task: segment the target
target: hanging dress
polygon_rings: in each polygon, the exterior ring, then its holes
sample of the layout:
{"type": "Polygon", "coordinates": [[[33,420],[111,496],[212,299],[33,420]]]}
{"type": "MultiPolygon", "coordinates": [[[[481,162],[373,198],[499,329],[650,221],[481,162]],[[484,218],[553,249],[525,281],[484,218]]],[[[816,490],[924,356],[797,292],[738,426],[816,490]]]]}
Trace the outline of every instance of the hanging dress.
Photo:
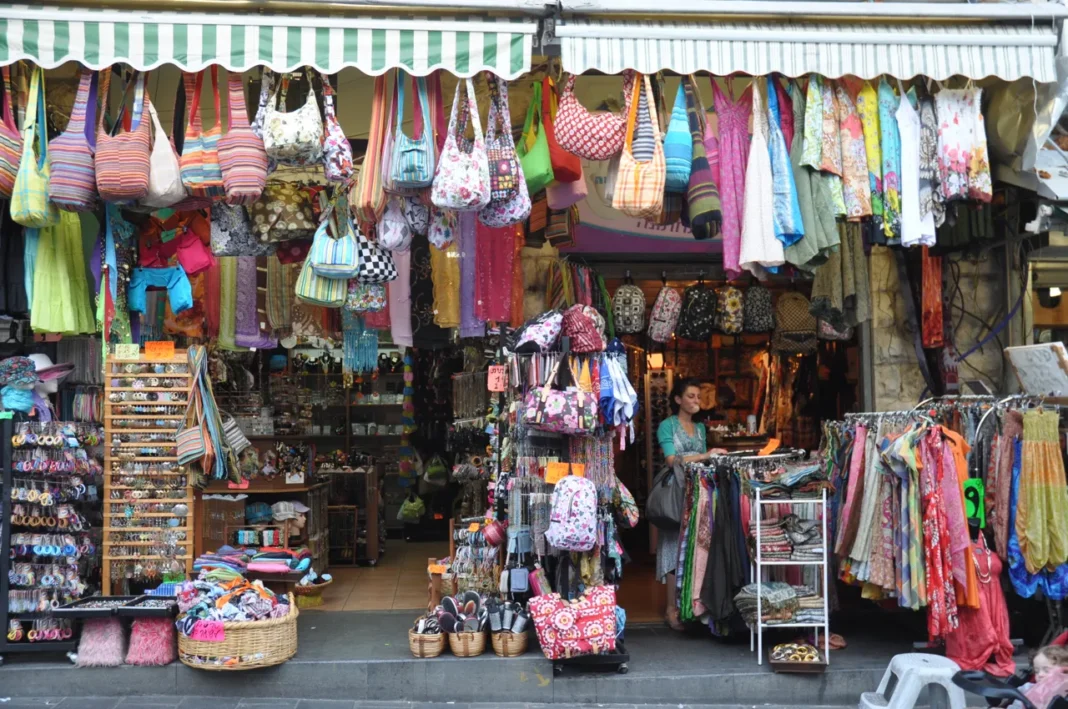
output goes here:
{"type": "MultiPolygon", "coordinates": [[[[768,143],[773,185],[773,211],[775,234],[785,248],[804,238],[804,229],[793,172],[791,168],[789,153],[780,125],[781,120],[775,79],[766,76],[768,107],[767,106],[768,143]]],[[[792,113],[790,120],[792,128],[792,113]]]]}
{"type": "Polygon", "coordinates": [[[1034,574],[1045,568],[1052,568],[1068,562],[1068,489],[1065,485],[1065,474],[1060,447],[1058,427],[1059,413],[1032,409],[1024,414],[1023,451],[1016,523],[1016,530],[1028,573],[1034,574]]]}
{"type": "Polygon", "coordinates": [[[946,637],[946,657],[954,661],[964,670],[983,670],[1000,677],[1008,677],[1015,673],[1016,667],[1013,657],[1014,650],[1009,633],[1009,618],[1006,601],[1001,587],[1000,578],[1003,565],[1000,559],[987,548],[984,535],[980,534],[977,542],[972,543],[973,564],[979,581],[980,603],[978,608],[961,608],[959,628],[946,637]]]}
{"type": "Polygon", "coordinates": [[[969,91],[965,89],[941,89],[935,96],[935,105],[938,124],[938,150],[937,155],[941,195],[946,203],[956,200],[968,199],[968,169],[974,126],[973,118],[974,110],[969,101],[969,91]]]}
{"type": "Polygon", "coordinates": [[[713,77],[712,84],[714,104],[718,119],[719,135],[719,156],[720,174],[719,189],[721,201],[724,269],[730,279],[737,278],[741,273],[739,260],[746,181],[746,171],[750,154],[749,120],[752,109],[752,87],[748,87],[737,101],[723,94],[713,77]]]}
{"type": "Polygon", "coordinates": [[[899,244],[901,233],[900,223],[901,203],[900,184],[901,162],[901,141],[896,115],[900,102],[907,102],[903,95],[899,100],[886,78],[882,77],[879,82],[878,94],[881,140],[883,208],[883,231],[890,244],[899,244]]]}
{"type": "Polygon", "coordinates": [[[922,219],[920,213],[920,117],[914,106],[916,100],[914,91],[910,89],[907,93],[903,91],[895,116],[898,126],[901,151],[900,170],[899,174],[901,203],[900,226],[901,244],[906,247],[922,245],[935,246],[935,232],[933,215],[929,213],[922,219]]]}
{"type": "Polygon", "coordinates": [[[919,109],[921,125],[920,142],[920,210],[921,220],[926,220],[928,215],[932,217],[936,227],[941,226],[945,218],[945,206],[940,181],[938,122],[934,99],[924,90],[919,98],[919,109]]]}
{"type": "Polygon", "coordinates": [[[753,134],[746,174],[741,243],[739,255],[739,265],[761,280],[767,278],[769,268],[776,268],[785,262],[783,246],[776,235],[774,215],[774,186],[770,155],[768,147],[768,127],[767,114],[764,108],[764,88],[759,80],[754,82],[752,96],[753,134]]]}
{"type": "Polygon", "coordinates": [[[924,562],[927,580],[928,620],[928,633],[930,642],[944,637],[958,626],[958,611],[953,580],[953,565],[950,556],[948,524],[945,504],[941,492],[941,480],[943,473],[940,452],[942,434],[940,427],[934,427],[924,434],[920,444],[922,463],[920,480],[922,489],[924,562]]]}
{"type": "Polygon", "coordinates": [[[33,298],[30,313],[30,322],[34,332],[73,335],[94,333],[96,329],[94,314],[90,303],[80,218],[77,213],[61,211],[59,224],[40,228],[34,272],[33,298]]]}
{"type": "Polygon", "coordinates": [[[862,124],[870,189],[873,224],[878,231],[883,231],[883,187],[881,142],[881,119],[878,95],[869,81],[864,81],[857,94],[856,109],[862,124]]]}
{"type": "Polygon", "coordinates": [[[791,150],[791,161],[804,229],[804,237],[784,250],[786,261],[802,269],[811,271],[826,263],[832,251],[838,248],[839,236],[834,213],[834,205],[826,184],[817,168],[810,167],[811,162],[805,163],[805,146],[809,144],[807,107],[805,94],[796,82],[791,82],[789,88],[794,119],[793,125],[796,133],[791,150]]]}
{"type": "Polygon", "coordinates": [[[839,82],[835,91],[838,109],[840,142],[841,146],[843,193],[845,201],[847,219],[854,221],[872,215],[871,191],[867,165],[867,157],[862,124],[853,100],[845,86],[839,82]]]}
{"type": "Polygon", "coordinates": [[[982,113],[981,101],[982,89],[975,87],[966,88],[973,127],[971,148],[968,165],[968,180],[969,196],[974,200],[989,204],[992,200],[992,185],[984,117],[982,113]]]}

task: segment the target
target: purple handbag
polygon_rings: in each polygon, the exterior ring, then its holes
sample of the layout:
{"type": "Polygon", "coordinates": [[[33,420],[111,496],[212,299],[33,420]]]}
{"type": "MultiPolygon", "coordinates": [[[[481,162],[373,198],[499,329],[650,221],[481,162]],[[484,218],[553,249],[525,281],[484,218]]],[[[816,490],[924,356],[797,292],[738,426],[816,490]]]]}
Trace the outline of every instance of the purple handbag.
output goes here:
{"type": "Polygon", "coordinates": [[[598,419],[598,397],[594,394],[580,391],[576,389],[558,390],[551,387],[556,378],[559,364],[557,364],[543,387],[535,387],[529,390],[525,398],[523,418],[525,425],[533,429],[570,435],[591,435],[596,426],[598,419]]]}

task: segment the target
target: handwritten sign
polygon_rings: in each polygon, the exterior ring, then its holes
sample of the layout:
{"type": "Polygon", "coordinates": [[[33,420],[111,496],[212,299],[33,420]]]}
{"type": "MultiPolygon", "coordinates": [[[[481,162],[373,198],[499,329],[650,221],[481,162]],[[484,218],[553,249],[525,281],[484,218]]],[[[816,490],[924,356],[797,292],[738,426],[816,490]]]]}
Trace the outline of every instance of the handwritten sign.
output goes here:
{"type": "Polygon", "coordinates": [[[1004,348],[1004,353],[1008,358],[1024,392],[1031,395],[1064,397],[1068,395],[1068,351],[1062,341],[1044,344],[1004,348]]]}
{"type": "Polygon", "coordinates": [[[170,341],[150,341],[145,343],[145,352],[146,358],[152,360],[156,359],[161,360],[166,360],[173,359],[175,354],[175,343],[170,341]]]}
{"type": "Polygon", "coordinates": [[[780,447],[780,440],[775,438],[771,438],[768,442],[766,446],[759,451],[758,455],[763,456],[772,454],[776,450],[780,447]]]}
{"type": "Polygon", "coordinates": [[[140,347],[136,344],[115,344],[114,359],[119,360],[140,360],[140,347]]]}
{"type": "Polygon", "coordinates": [[[549,484],[554,484],[570,474],[579,477],[584,477],[585,473],[585,464],[573,464],[565,462],[551,462],[546,465],[545,482],[549,484]]]}
{"type": "Polygon", "coordinates": [[[225,640],[225,628],[222,621],[199,620],[193,627],[189,637],[194,640],[206,642],[221,642],[225,640]]]}
{"type": "Polygon", "coordinates": [[[507,384],[506,369],[504,365],[491,365],[488,371],[487,386],[487,390],[491,392],[502,392],[506,391],[507,384]]]}

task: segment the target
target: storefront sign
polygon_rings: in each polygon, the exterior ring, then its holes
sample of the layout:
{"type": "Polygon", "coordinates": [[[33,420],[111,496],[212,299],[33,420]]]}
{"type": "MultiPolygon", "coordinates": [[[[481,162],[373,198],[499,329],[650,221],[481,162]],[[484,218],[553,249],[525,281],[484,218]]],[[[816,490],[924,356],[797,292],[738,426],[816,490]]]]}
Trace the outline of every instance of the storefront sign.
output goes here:
{"type": "Polygon", "coordinates": [[[153,360],[169,360],[174,358],[175,352],[175,344],[171,341],[150,341],[145,343],[145,353],[146,359],[153,360]]]}
{"type": "Polygon", "coordinates": [[[136,360],[140,359],[140,347],[136,344],[115,344],[114,359],[119,360],[136,360]]]}
{"type": "Polygon", "coordinates": [[[506,369],[504,365],[491,365],[488,370],[487,389],[490,392],[504,392],[506,389],[506,369]]]}

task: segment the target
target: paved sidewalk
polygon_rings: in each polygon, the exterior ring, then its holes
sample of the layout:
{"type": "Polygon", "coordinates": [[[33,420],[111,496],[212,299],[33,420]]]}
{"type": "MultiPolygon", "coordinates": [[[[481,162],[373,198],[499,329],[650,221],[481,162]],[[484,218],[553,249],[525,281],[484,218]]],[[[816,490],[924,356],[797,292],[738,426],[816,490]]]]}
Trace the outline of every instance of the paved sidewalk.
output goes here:
{"type": "MultiPolygon", "coordinates": [[[[185,697],[162,696],[53,698],[15,698],[7,699],[0,695],[0,709],[591,709],[597,707],[608,709],[795,709],[779,705],[704,705],[682,704],[659,705],[607,704],[546,704],[518,703],[512,704],[478,703],[366,702],[339,700],[307,699],[302,700],[253,698],[185,697]]],[[[846,709],[837,707],[806,707],[806,709],[846,709]]]]}

